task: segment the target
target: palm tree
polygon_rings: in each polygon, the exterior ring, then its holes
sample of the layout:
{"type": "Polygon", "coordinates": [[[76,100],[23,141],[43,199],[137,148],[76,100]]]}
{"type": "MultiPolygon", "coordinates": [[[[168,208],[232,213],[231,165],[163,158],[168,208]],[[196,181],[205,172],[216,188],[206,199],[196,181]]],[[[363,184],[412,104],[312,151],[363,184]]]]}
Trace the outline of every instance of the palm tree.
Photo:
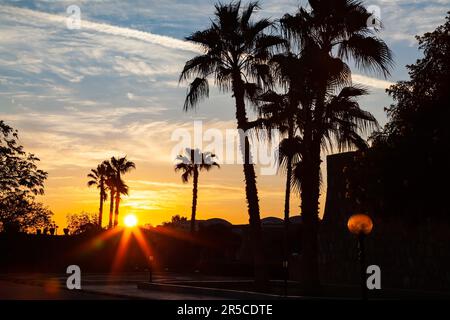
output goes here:
{"type": "Polygon", "coordinates": [[[255,269],[255,275],[257,283],[264,284],[267,279],[265,271],[262,248],[260,214],[255,172],[250,151],[250,143],[246,134],[247,130],[251,129],[253,124],[248,121],[245,100],[252,97],[259,85],[266,85],[270,83],[265,62],[270,58],[270,50],[283,42],[279,37],[263,33],[273,24],[267,19],[263,19],[253,22],[251,18],[255,10],[259,8],[257,2],[252,2],[242,10],[240,0],[226,5],[220,3],[215,5],[215,16],[208,29],[194,33],[186,39],[200,45],[204,53],[188,61],[185,65],[180,77],[180,81],[194,78],[189,87],[184,106],[185,111],[194,108],[198,102],[209,95],[208,77],[213,77],[216,84],[224,91],[232,91],[235,102],[235,109],[237,124],[241,140],[241,153],[244,160],[243,168],[246,186],[246,195],[252,239],[255,269]]]}
{"type": "Polygon", "coordinates": [[[122,178],[115,176],[113,176],[112,180],[113,180],[115,191],[115,204],[114,225],[115,228],[118,224],[119,208],[120,201],[121,199],[121,195],[128,195],[129,189],[129,187],[127,186],[122,178]]]}
{"type": "Polygon", "coordinates": [[[106,180],[105,182],[108,189],[110,193],[110,201],[109,214],[109,218],[108,229],[111,229],[113,226],[113,221],[114,203],[115,195],[116,191],[115,182],[116,175],[114,170],[108,160],[105,160],[103,163],[106,169],[106,180]]]}
{"type": "Polygon", "coordinates": [[[284,89],[284,93],[279,93],[269,90],[258,97],[259,105],[259,111],[260,117],[265,121],[259,122],[263,127],[270,128],[276,127],[286,137],[279,143],[279,159],[280,167],[286,171],[286,179],[284,209],[284,218],[286,229],[286,233],[289,224],[290,208],[290,200],[291,186],[293,182],[292,177],[293,165],[298,161],[299,153],[302,143],[301,138],[296,135],[298,131],[298,120],[302,113],[301,105],[307,104],[311,94],[307,80],[307,74],[309,70],[304,59],[301,54],[296,55],[288,50],[287,52],[278,54],[272,57],[269,63],[271,67],[274,81],[278,84],[280,88],[284,89]]]}
{"type": "Polygon", "coordinates": [[[307,288],[315,289],[319,284],[318,269],[318,209],[320,190],[320,182],[321,150],[336,144],[339,149],[356,145],[360,147],[366,144],[359,134],[377,124],[373,116],[361,110],[354,98],[366,92],[360,88],[351,87],[351,69],[344,61],[352,60],[357,67],[366,70],[375,71],[386,77],[392,64],[392,54],[386,44],[374,34],[379,30],[372,30],[366,24],[371,15],[358,0],[335,0],[331,6],[327,0],[309,0],[311,10],[300,8],[296,15],[286,15],[280,20],[283,32],[301,52],[310,69],[308,80],[314,92],[308,104],[302,105],[302,116],[298,122],[301,132],[302,143],[301,160],[295,168],[294,173],[301,191],[301,208],[304,228],[302,244],[302,269],[304,273],[304,283],[307,288]],[[338,95],[333,95],[335,91],[347,85],[338,95]]]}
{"type": "Polygon", "coordinates": [[[262,94],[258,97],[259,105],[259,114],[262,119],[261,126],[268,128],[277,128],[285,137],[280,143],[278,148],[279,150],[278,154],[280,167],[286,174],[284,209],[284,234],[283,241],[284,261],[288,261],[289,249],[289,228],[290,206],[291,187],[294,183],[293,176],[293,168],[300,159],[300,151],[302,147],[302,140],[300,136],[296,135],[300,128],[298,128],[298,118],[301,117],[301,104],[307,104],[307,100],[311,94],[308,89],[309,85],[306,76],[308,69],[302,56],[293,54],[289,49],[285,52],[273,56],[269,63],[271,67],[273,79],[283,91],[281,94],[270,90],[262,94]]]}
{"type": "Polygon", "coordinates": [[[209,152],[201,153],[199,149],[192,149],[186,148],[186,156],[180,155],[179,154],[175,160],[179,162],[175,164],[175,171],[183,170],[182,176],[181,176],[183,183],[187,183],[192,176],[193,178],[193,193],[192,204],[191,223],[190,230],[194,234],[195,228],[196,210],[197,204],[198,182],[199,172],[203,170],[208,171],[215,166],[220,168],[220,165],[214,161],[215,154],[209,152]]]}
{"type": "Polygon", "coordinates": [[[119,158],[112,157],[110,160],[110,165],[115,175],[112,179],[112,183],[114,184],[115,190],[115,202],[114,223],[114,227],[118,225],[119,207],[120,203],[120,199],[121,194],[128,195],[128,188],[120,176],[136,168],[135,163],[127,160],[125,155],[125,157],[119,158]]]}
{"type": "Polygon", "coordinates": [[[106,181],[107,179],[107,167],[103,164],[98,165],[96,169],[91,169],[91,173],[87,175],[90,179],[87,184],[89,187],[96,186],[100,191],[100,200],[98,220],[98,224],[101,229],[102,226],[103,204],[107,199],[107,195],[106,191],[107,185],[106,181]]]}

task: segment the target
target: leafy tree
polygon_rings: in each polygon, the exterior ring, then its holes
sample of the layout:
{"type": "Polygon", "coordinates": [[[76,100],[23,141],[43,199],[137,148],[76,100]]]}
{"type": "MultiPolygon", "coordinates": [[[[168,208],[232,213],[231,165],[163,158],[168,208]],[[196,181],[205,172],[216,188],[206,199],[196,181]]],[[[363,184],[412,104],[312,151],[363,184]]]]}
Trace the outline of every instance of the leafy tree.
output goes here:
{"type": "Polygon", "coordinates": [[[396,102],[386,109],[389,120],[384,129],[373,136],[373,148],[359,156],[357,164],[348,169],[352,185],[349,189],[350,194],[359,199],[362,205],[383,218],[400,218],[405,221],[418,223],[426,218],[448,218],[448,211],[446,203],[447,191],[441,184],[450,180],[450,154],[448,150],[450,143],[450,130],[448,124],[450,112],[450,13],[445,22],[434,31],[416,37],[425,56],[412,65],[408,65],[410,80],[398,82],[387,90],[396,102]]]}
{"type": "Polygon", "coordinates": [[[31,194],[35,195],[44,193],[44,182],[47,177],[47,173],[38,169],[36,164],[39,160],[35,155],[25,152],[23,146],[19,145],[18,140],[18,132],[0,120],[0,196],[9,193],[18,193],[31,194]]]}
{"type": "Polygon", "coordinates": [[[35,228],[38,228],[50,223],[51,211],[45,208],[42,204],[35,202],[35,196],[44,194],[44,182],[47,177],[47,173],[37,168],[37,163],[39,160],[35,155],[25,152],[23,147],[19,144],[17,131],[0,120],[0,223],[4,230],[28,231],[35,228]]]}
{"type": "Polygon", "coordinates": [[[177,229],[178,228],[182,228],[182,226],[186,224],[188,220],[186,219],[188,218],[183,216],[177,215],[171,217],[171,221],[169,222],[165,222],[161,225],[163,225],[163,227],[168,227],[177,229]]]}
{"type": "Polygon", "coordinates": [[[398,140],[417,138],[435,139],[437,144],[441,144],[443,138],[448,139],[449,129],[446,120],[449,114],[450,78],[450,12],[445,23],[432,32],[426,33],[422,36],[415,36],[419,44],[419,49],[423,50],[424,57],[412,65],[408,65],[410,80],[406,81],[400,81],[386,90],[396,102],[387,109],[389,120],[382,133],[387,141],[394,143],[398,140]]]}
{"type": "Polygon", "coordinates": [[[78,214],[71,214],[67,215],[67,227],[69,230],[70,234],[74,235],[100,230],[101,228],[98,223],[98,214],[94,213],[82,212],[78,214]]]}
{"type": "Polygon", "coordinates": [[[41,203],[34,201],[34,198],[30,196],[25,196],[22,194],[16,194],[12,193],[1,199],[0,208],[0,220],[1,224],[0,226],[3,231],[10,232],[32,232],[38,229],[45,228],[49,228],[52,222],[51,219],[53,213],[41,203]]]}

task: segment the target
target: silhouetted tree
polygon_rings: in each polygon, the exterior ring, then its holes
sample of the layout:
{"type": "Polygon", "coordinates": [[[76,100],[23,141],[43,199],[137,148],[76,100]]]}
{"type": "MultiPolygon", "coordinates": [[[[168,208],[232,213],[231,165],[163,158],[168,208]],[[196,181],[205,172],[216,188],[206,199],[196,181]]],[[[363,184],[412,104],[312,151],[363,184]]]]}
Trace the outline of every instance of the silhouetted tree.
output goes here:
{"type": "Polygon", "coordinates": [[[176,159],[177,163],[175,165],[175,171],[183,171],[182,178],[183,183],[187,183],[192,176],[193,180],[193,193],[192,202],[191,225],[190,229],[191,233],[194,233],[195,229],[196,209],[197,205],[198,183],[199,172],[203,170],[208,171],[215,166],[220,168],[219,164],[214,161],[215,155],[209,152],[202,153],[199,149],[192,149],[186,148],[186,155],[178,155],[176,159]]]}
{"type": "Polygon", "coordinates": [[[294,170],[301,192],[301,208],[304,227],[302,246],[302,269],[304,277],[303,282],[306,288],[313,290],[319,285],[318,264],[318,217],[319,211],[321,150],[328,145],[332,146],[335,141],[339,148],[363,143],[358,133],[358,129],[367,129],[366,125],[375,123],[373,117],[360,109],[351,97],[363,94],[360,88],[345,88],[336,96],[331,96],[336,90],[352,83],[350,67],[344,61],[353,61],[358,68],[370,71],[375,71],[387,77],[392,61],[391,52],[385,43],[374,35],[377,29],[370,29],[367,23],[371,15],[359,1],[347,0],[335,0],[332,5],[328,1],[310,0],[310,9],[300,8],[295,15],[285,15],[281,20],[282,32],[291,39],[293,45],[298,47],[311,69],[308,80],[314,93],[309,105],[304,105],[301,130],[302,143],[301,162],[294,170]]]}
{"type": "Polygon", "coordinates": [[[44,194],[44,182],[47,177],[47,173],[38,169],[36,164],[39,160],[35,155],[25,152],[23,148],[18,141],[18,132],[0,120],[0,229],[14,231],[29,231],[32,229],[40,228],[50,223],[50,219],[53,213],[41,204],[35,201],[35,196],[44,194]]]}
{"type": "Polygon", "coordinates": [[[75,235],[99,230],[102,228],[98,224],[98,215],[93,213],[82,212],[78,214],[71,214],[67,215],[67,229],[69,230],[70,234],[75,235]]]}
{"type": "Polygon", "coordinates": [[[102,227],[103,208],[103,204],[107,199],[107,195],[106,191],[107,187],[106,181],[108,172],[106,164],[102,163],[102,164],[98,165],[96,169],[91,169],[91,173],[87,175],[90,179],[87,184],[90,187],[95,186],[99,189],[100,193],[100,199],[99,212],[98,219],[99,217],[98,225],[102,227]]]}
{"type": "Polygon", "coordinates": [[[214,17],[209,28],[192,34],[186,39],[197,44],[203,49],[204,54],[189,60],[185,65],[180,77],[180,81],[194,78],[189,87],[184,106],[184,111],[195,107],[198,102],[209,95],[208,77],[213,77],[219,88],[225,91],[232,91],[235,102],[237,126],[240,132],[241,144],[241,151],[244,162],[243,168],[246,186],[246,196],[252,236],[256,281],[261,284],[266,282],[267,278],[265,270],[262,248],[259,203],[256,182],[255,170],[251,160],[249,139],[244,133],[252,127],[252,123],[248,122],[245,99],[254,97],[258,86],[269,82],[266,62],[270,57],[270,49],[283,43],[279,37],[263,33],[273,24],[267,18],[256,21],[250,20],[258,6],[257,2],[252,2],[241,11],[241,1],[228,4],[216,4],[214,17]]]}
{"type": "Polygon", "coordinates": [[[116,177],[112,176],[112,182],[115,188],[115,205],[114,222],[114,226],[118,226],[119,207],[120,203],[120,199],[121,194],[128,195],[128,187],[123,181],[121,176],[131,170],[136,168],[135,163],[127,160],[126,157],[118,158],[112,157],[110,160],[110,166],[115,174],[116,177]]]}
{"type": "Polygon", "coordinates": [[[116,188],[115,186],[116,174],[109,161],[108,162],[107,160],[102,163],[105,165],[106,171],[106,178],[105,183],[108,189],[110,194],[109,219],[108,225],[108,229],[111,229],[113,226],[113,222],[114,204],[116,188]]]}
{"type": "Polygon", "coordinates": [[[34,197],[12,193],[5,197],[3,197],[0,206],[0,223],[1,221],[0,230],[8,232],[30,232],[37,229],[48,227],[50,226],[53,213],[41,203],[35,201],[34,197]]]}
{"type": "Polygon", "coordinates": [[[300,54],[296,55],[288,49],[286,52],[275,55],[270,61],[274,82],[284,91],[280,93],[270,90],[258,96],[260,116],[266,121],[262,121],[262,127],[276,128],[286,137],[280,142],[278,155],[280,167],[285,170],[286,174],[285,199],[284,208],[284,219],[287,233],[287,228],[289,223],[291,186],[293,183],[293,174],[292,176],[293,165],[299,161],[299,153],[302,146],[302,139],[298,134],[301,127],[300,119],[302,110],[301,105],[308,105],[312,95],[306,74],[310,72],[310,68],[305,60],[300,54]]]}
{"type": "Polygon", "coordinates": [[[301,98],[308,97],[308,85],[305,79],[304,73],[306,69],[305,64],[300,58],[290,52],[274,55],[270,62],[273,72],[273,78],[284,92],[278,93],[270,90],[257,97],[260,103],[259,110],[260,115],[265,120],[262,126],[268,128],[276,127],[285,137],[278,146],[278,157],[280,167],[286,174],[284,209],[284,233],[283,242],[284,260],[287,261],[289,250],[289,243],[288,239],[289,231],[290,203],[291,187],[294,182],[293,177],[293,166],[300,160],[299,155],[302,145],[302,139],[296,134],[298,130],[298,119],[301,115],[300,103],[304,103],[301,98]]]}
{"type": "Polygon", "coordinates": [[[412,65],[408,65],[410,80],[398,82],[387,90],[395,102],[387,110],[389,121],[382,130],[373,136],[373,147],[367,152],[359,155],[355,165],[349,166],[350,193],[352,197],[358,198],[363,205],[375,214],[384,218],[399,218],[403,221],[416,224],[421,223],[426,219],[449,219],[446,201],[448,190],[441,185],[450,180],[450,155],[448,151],[450,143],[450,129],[448,122],[450,115],[450,15],[447,15],[445,23],[432,32],[416,37],[425,56],[412,65]]]}
{"type": "Polygon", "coordinates": [[[169,222],[163,222],[162,226],[165,227],[179,228],[181,226],[187,222],[187,217],[185,217],[178,215],[176,215],[171,217],[171,221],[169,222]]]}

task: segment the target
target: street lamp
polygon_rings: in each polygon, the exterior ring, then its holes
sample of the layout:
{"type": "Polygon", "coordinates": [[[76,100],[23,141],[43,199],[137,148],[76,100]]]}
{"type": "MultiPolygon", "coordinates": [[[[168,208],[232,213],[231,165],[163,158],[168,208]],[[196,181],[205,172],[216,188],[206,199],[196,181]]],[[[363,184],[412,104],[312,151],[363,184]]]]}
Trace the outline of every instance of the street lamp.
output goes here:
{"type": "Polygon", "coordinates": [[[151,255],[148,257],[149,267],[149,282],[152,283],[153,281],[153,263],[154,257],[155,256],[151,255]]]}
{"type": "Polygon", "coordinates": [[[347,224],[348,230],[353,234],[357,236],[358,242],[358,256],[360,263],[360,276],[362,295],[362,300],[367,300],[366,270],[365,251],[364,240],[366,236],[370,234],[373,228],[373,221],[368,215],[364,214],[355,214],[350,217],[347,224]]]}

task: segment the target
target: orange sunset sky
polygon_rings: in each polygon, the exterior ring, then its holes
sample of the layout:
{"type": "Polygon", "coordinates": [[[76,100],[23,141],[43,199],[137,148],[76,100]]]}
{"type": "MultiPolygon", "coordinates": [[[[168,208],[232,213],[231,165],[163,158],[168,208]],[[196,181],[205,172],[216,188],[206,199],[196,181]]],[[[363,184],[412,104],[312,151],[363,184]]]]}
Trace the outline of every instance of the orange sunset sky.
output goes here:
{"type": "MultiPolygon", "coordinates": [[[[38,167],[50,173],[45,185],[45,195],[38,198],[54,212],[54,219],[61,229],[66,226],[66,215],[83,212],[98,213],[99,199],[98,189],[87,187],[87,174],[101,162],[113,156],[120,157],[126,155],[138,168],[123,177],[130,188],[130,194],[121,202],[120,221],[128,212],[137,215],[140,224],[158,225],[176,215],[190,216],[192,196],[192,184],[182,184],[180,173],[174,173],[171,152],[176,142],[171,140],[172,133],[179,128],[192,130],[194,120],[202,120],[204,129],[215,128],[222,131],[235,128],[234,103],[230,93],[219,92],[212,84],[209,99],[201,103],[195,112],[184,113],[182,109],[187,83],[178,84],[178,79],[185,62],[198,54],[200,49],[183,40],[188,34],[207,27],[214,9],[212,0],[190,2],[166,1],[71,1],[70,4],[79,5],[81,14],[81,29],[68,29],[67,24],[67,1],[0,1],[0,118],[19,131],[20,141],[28,152],[35,153],[41,160],[38,167]]],[[[443,2],[430,7],[424,1],[422,10],[413,10],[399,1],[374,1],[382,7],[385,30],[380,35],[394,52],[397,64],[390,79],[382,79],[353,70],[352,79],[355,84],[363,85],[370,91],[370,95],[360,100],[361,106],[374,114],[382,125],[386,119],[384,108],[392,102],[384,90],[394,82],[408,77],[404,65],[414,62],[420,51],[409,48],[415,44],[414,35],[434,28],[441,20],[441,13],[448,9],[443,2]]],[[[237,224],[248,222],[242,166],[238,164],[225,164],[222,168],[200,173],[197,219],[219,217],[237,224]]],[[[262,217],[272,216],[283,217],[285,177],[281,174],[274,176],[263,176],[257,167],[257,179],[262,217]]],[[[288,0],[277,1],[267,0],[261,2],[262,9],[257,16],[276,18],[287,12],[295,12],[301,2],[288,0]]],[[[293,192],[291,203],[291,215],[299,215],[299,193],[293,192]]],[[[103,224],[107,223],[108,203],[105,203],[103,224]]],[[[323,209],[326,186],[322,185],[321,205],[323,209]]],[[[250,118],[254,117],[249,107],[250,118]]]]}
{"type": "MultiPolygon", "coordinates": [[[[170,140],[173,127],[161,123],[160,126],[148,130],[130,129],[140,142],[128,143],[117,141],[118,145],[124,144],[123,148],[119,149],[105,145],[93,151],[87,140],[85,149],[68,147],[61,150],[58,141],[50,142],[58,137],[44,139],[43,144],[54,143],[56,148],[46,147],[42,149],[28,142],[32,137],[22,134],[27,149],[39,155],[42,163],[41,167],[50,173],[46,185],[46,194],[40,198],[55,214],[55,220],[59,226],[65,226],[67,213],[92,212],[98,212],[99,194],[97,189],[87,187],[87,174],[90,167],[94,168],[97,163],[111,156],[126,156],[136,163],[137,169],[123,176],[130,189],[130,196],[124,196],[120,208],[121,219],[130,212],[137,216],[140,224],[148,223],[155,225],[170,220],[171,216],[178,214],[189,217],[191,212],[192,183],[183,184],[180,177],[181,173],[174,173],[173,162],[170,156],[172,147],[177,143],[170,140]]],[[[248,223],[242,166],[238,164],[223,164],[219,170],[215,168],[208,172],[201,172],[199,180],[199,196],[197,214],[197,220],[219,217],[237,224],[248,223]]],[[[262,217],[273,216],[283,217],[285,179],[283,175],[267,176],[261,175],[257,166],[259,192],[262,217]]],[[[292,214],[299,214],[299,196],[295,195],[291,198],[292,214]]],[[[105,202],[103,224],[106,225],[109,206],[109,202],[105,202]]],[[[227,125],[231,128],[232,123],[226,124],[215,122],[210,125],[215,128],[227,125]]],[[[194,124],[189,122],[176,127],[184,126],[189,130],[194,124]]]]}

